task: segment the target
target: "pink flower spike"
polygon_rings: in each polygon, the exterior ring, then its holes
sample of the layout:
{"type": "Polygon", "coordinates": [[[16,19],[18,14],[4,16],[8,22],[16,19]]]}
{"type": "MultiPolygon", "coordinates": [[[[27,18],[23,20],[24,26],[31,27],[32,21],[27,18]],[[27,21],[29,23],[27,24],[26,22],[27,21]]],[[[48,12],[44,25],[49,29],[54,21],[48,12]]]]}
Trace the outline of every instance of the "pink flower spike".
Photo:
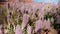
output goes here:
{"type": "Polygon", "coordinates": [[[32,34],[32,27],[29,25],[28,24],[27,30],[27,34],[32,34]]]}
{"type": "Polygon", "coordinates": [[[3,34],[1,30],[0,29],[0,34],[3,34]]]}
{"type": "Polygon", "coordinates": [[[49,29],[51,24],[49,19],[46,21],[45,19],[44,24],[45,28],[49,29]]]}
{"type": "Polygon", "coordinates": [[[36,20],[35,27],[36,27],[35,30],[36,32],[44,26],[42,24],[44,23],[40,20],[38,20],[37,22],[36,20]]]}
{"type": "Polygon", "coordinates": [[[17,25],[15,30],[15,34],[23,34],[22,31],[21,27],[18,25],[17,25]]]}
{"type": "Polygon", "coordinates": [[[28,22],[29,20],[29,15],[25,14],[23,16],[22,25],[22,29],[24,29],[24,28],[28,22]]]}

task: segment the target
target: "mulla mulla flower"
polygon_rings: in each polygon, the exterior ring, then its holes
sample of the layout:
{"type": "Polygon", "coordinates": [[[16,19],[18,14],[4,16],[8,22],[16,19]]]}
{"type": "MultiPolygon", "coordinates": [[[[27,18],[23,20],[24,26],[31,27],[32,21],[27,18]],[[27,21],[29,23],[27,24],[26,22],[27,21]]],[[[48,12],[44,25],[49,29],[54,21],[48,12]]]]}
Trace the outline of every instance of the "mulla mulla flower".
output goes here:
{"type": "Polygon", "coordinates": [[[22,14],[24,14],[24,6],[22,6],[21,9],[22,14]]]}
{"type": "Polygon", "coordinates": [[[49,18],[48,20],[44,20],[44,25],[46,29],[48,29],[52,26],[50,26],[51,24],[49,18]]]}
{"type": "Polygon", "coordinates": [[[3,33],[0,29],[0,34],[4,34],[3,33]]]}
{"type": "Polygon", "coordinates": [[[38,17],[40,18],[38,19],[44,19],[44,11],[42,9],[39,13],[38,17]],[[42,14],[42,15],[41,16],[41,14],[42,14]]]}
{"type": "Polygon", "coordinates": [[[42,29],[43,25],[42,27],[43,22],[41,20],[37,20],[35,24],[35,30],[36,32],[41,29],[42,29]]]}
{"type": "Polygon", "coordinates": [[[27,30],[27,34],[32,34],[32,28],[28,23],[27,30]]]}
{"type": "MultiPolygon", "coordinates": [[[[42,3],[36,3],[36,2],[33,2],[31,3],[30,0],[29,0],[29,2],[26,2],[26,0],[22,1],[21,0],[11,0],[12,1],[8,0],[7,4],[8,3],[8,5],[7,5],[8,7],[4,7],[6,5],[6,3],[4,3],[4,6],[0,7],[0,26],[1,26],[1,24],[4,26],[2,28],[0,28],[0,34],[56,34],[55,30],[58,30],[57,32],[58,32],[58,34],[59,34],[59,30],[60,30],[60,24],[59,23],[60,22],[60,7],[58,6],[57,8],[56,5],[54,3],[53,4],[52,3],[44,3],[43,1],[42,3]],[[5,10],[7,8],[7,10],[5,10]],[[6,25],[5,23],[7,23],[6,25]],[[8,14],[8,13],[10,13],[8,14]],[[2,7],[3,7],[3,8],[2,7]],[[1,9],[2,8],[2,9],[1,9]],[[4,8],[4,9],[3,8],[4,8]],[[53,27],[52,27],[53,26],[53,27]]],[[[1,4],[1,3],[0,4],[1,4]]]]}
{"type": "Polygon", "coordinates": [[[15,34],[24,34],[22,32],[22,28],[18,25],[17,25],[15,30],[15,34]]]}
{"type": "Polygon", "coordinates": [[[29,20],[29,15],[25,14],[23,16],[22,25],[22,29],[24,29],[24,26],[25,28],[29,20]]]}

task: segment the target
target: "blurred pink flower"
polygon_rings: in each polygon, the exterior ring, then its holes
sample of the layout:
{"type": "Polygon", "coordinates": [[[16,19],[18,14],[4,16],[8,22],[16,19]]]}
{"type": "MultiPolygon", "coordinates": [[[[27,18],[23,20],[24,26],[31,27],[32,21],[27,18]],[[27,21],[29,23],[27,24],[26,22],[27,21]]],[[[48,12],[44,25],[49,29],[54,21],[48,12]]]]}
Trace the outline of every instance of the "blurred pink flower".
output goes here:
{"type": "Polygon", "coordinates": [[[57,23],[60,24],[60,15],[57,15],[57,23]]]}
{"type": "Polygon", "coordinates": [[[39,13],[39,19],[43,19],[42,20],[44,19],[44,15],[41,13],[39,13]]]}
{"type": "Polygon", "coordinates": [[[42,16],[43,15],[44,15],[45,12],[43,8],[42,8],[40,12],[42,16]]]}
{"type": "Polygon", "coordinates": [[[47,20],[45,20],[44,23],[45,28],[49,29],[51,24],[49,19],[47,20]]]}
{"type": "Polygon", "coordinates": [[[0,29],[0,34],[3,34],[1,30],[0,29]]]}
{"type": "Polygon", "coordinates": [[[23,4],[21,7],[21,11],[23,15],[24,13],[25,8],[23,4]]]}
{"type": "Polygon", "coordinates": [[[29,15],[25,14],[23,16],[22,25],[22,29],[24,29],[24,28],[27,24],[29,20],[29,15]]]}
{"type": "Polygon", "coordinates": [[[43,22],[41,20],[37,20],[39,21],[36,21],[35,26],[35,30],[36,32],[44,26],[42,26],[43,22]]]}
{"type": "Polygon", "coordinates": [[[35,15],[36,11],[33,11],[32,14],[33,17],[35,17],[35,15]]]}
{"type": "Polygon", "coordinates": [[[22,28],[18,25],[17,25],[15,30],[15,34],[24,34],[22,32],[22,28]]]}
{"type": "Polygon", "coordinates": [[[27,30],[27,34],[32,34],[32,27],[29,25],[28,24],[27,30]]]}

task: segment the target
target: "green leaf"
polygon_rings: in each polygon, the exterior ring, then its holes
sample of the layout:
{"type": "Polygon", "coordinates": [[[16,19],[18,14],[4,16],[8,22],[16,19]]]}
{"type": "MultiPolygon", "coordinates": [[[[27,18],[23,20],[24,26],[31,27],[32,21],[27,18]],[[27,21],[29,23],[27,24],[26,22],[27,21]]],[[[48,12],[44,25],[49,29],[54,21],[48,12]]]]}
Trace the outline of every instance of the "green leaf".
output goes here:
{"type": "Polygon", "coordinates": [[[10,24],[10,32],[14,32],[13,28],[14,30],[14,28],[12,24],[10,24]]]}
{"type": "Polygon", "coordinates": [[[47,20],[48,18],[51,19],[52,15],[51,13],[47,13],[44,18],[45,19],[47,20]]]}
{"type": "Polygon", "coordinates": [[[54,28],[59,30],[60,28],[60,24],[56,24],[55,22],[54,28]]]}
{"type": "Polygon", "coordinates": [[[19,26],[20,24],[21,26],[22,21],[20,18],[18,21],[19,26]]]}
{"type": "Polygon", "coordinates": [[[11,18],[11,23],[14,23],[15,20],[13,19],[15,18],[11,18]]]}
{"type": "Polygon", "coordinates": [[[27,28],[26,26],[23,30],[23,33],[26,34],[27,34],[27,28]]]}

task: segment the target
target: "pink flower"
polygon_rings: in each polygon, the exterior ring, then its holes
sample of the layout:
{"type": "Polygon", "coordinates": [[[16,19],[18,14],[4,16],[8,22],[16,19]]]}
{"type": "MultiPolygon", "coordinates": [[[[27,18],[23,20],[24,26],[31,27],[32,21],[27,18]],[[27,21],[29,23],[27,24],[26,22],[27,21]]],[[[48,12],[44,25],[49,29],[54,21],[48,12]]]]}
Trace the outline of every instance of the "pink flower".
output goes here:
{"type": "Polygon", "coordinates": [[[23,6],[25,5],[22,5],[21,10],[22,14],[24,14],[25,7],[23,6]]]}
{"type": "Polygon", "coordinates": [[[51,24],[49,19],[46,21],[45,19],[44,24],[45,28],[49,29],[51,24]]]}
{"type": "Polygon", "coordinates": [[[28,10],[29,15],[30,14],[32,14],[32,12],[30,8],[28,10]]]}
{"type": "Polygon", "coordinates": [[[39,19],[43,19],[42,20],[44,19],[44,15],[41,13],[39,13],[39,19]]]}
{"type": "Polygon", "coordinates": [[[3,34],[1,30],[0,29],[0,34],[3,34]]]}
{"type": "Polygon", "coordinates": [[[43,8],[42,8],[40,12],[42,16],[43,15],[44,15],[45,12],[43,8]]]}
{"type": "Polygon", "coordinates": [[[32,27],[29,25],[28,24],[27,30],[27,34],[32,34],[32,27]]]}
{"type": "Polygon", "coordinates": [[[37,20],[39,21],[36,21],[35,25],[35,29],[36,33],[40,28],[41,30],[42,26],[43,22],[41,20],[37,20]]]}
{"type": "Polygon", "coordinates": [[[35,12],[37,11],[33,11],[32,14],[33,17],[35,17],[35,12]]]}
{"type": "Polygon", "coordinates": [[[23,34],[22,31],[21,27],[18,25],[17,25],[15,30],[15,34],[23,34]]]}
{"type": "Polygon", "coordinates": [[[25,14],[23,16],[22,25],[22,29],[24,29],[24,28],[27,24],[29,20],[29,15],[25,14]]]}
{"type": "Polygon", "coordinates": [[[60,15],[58,15],[57,18],[57,23],[60,24],[60,15]]]}

